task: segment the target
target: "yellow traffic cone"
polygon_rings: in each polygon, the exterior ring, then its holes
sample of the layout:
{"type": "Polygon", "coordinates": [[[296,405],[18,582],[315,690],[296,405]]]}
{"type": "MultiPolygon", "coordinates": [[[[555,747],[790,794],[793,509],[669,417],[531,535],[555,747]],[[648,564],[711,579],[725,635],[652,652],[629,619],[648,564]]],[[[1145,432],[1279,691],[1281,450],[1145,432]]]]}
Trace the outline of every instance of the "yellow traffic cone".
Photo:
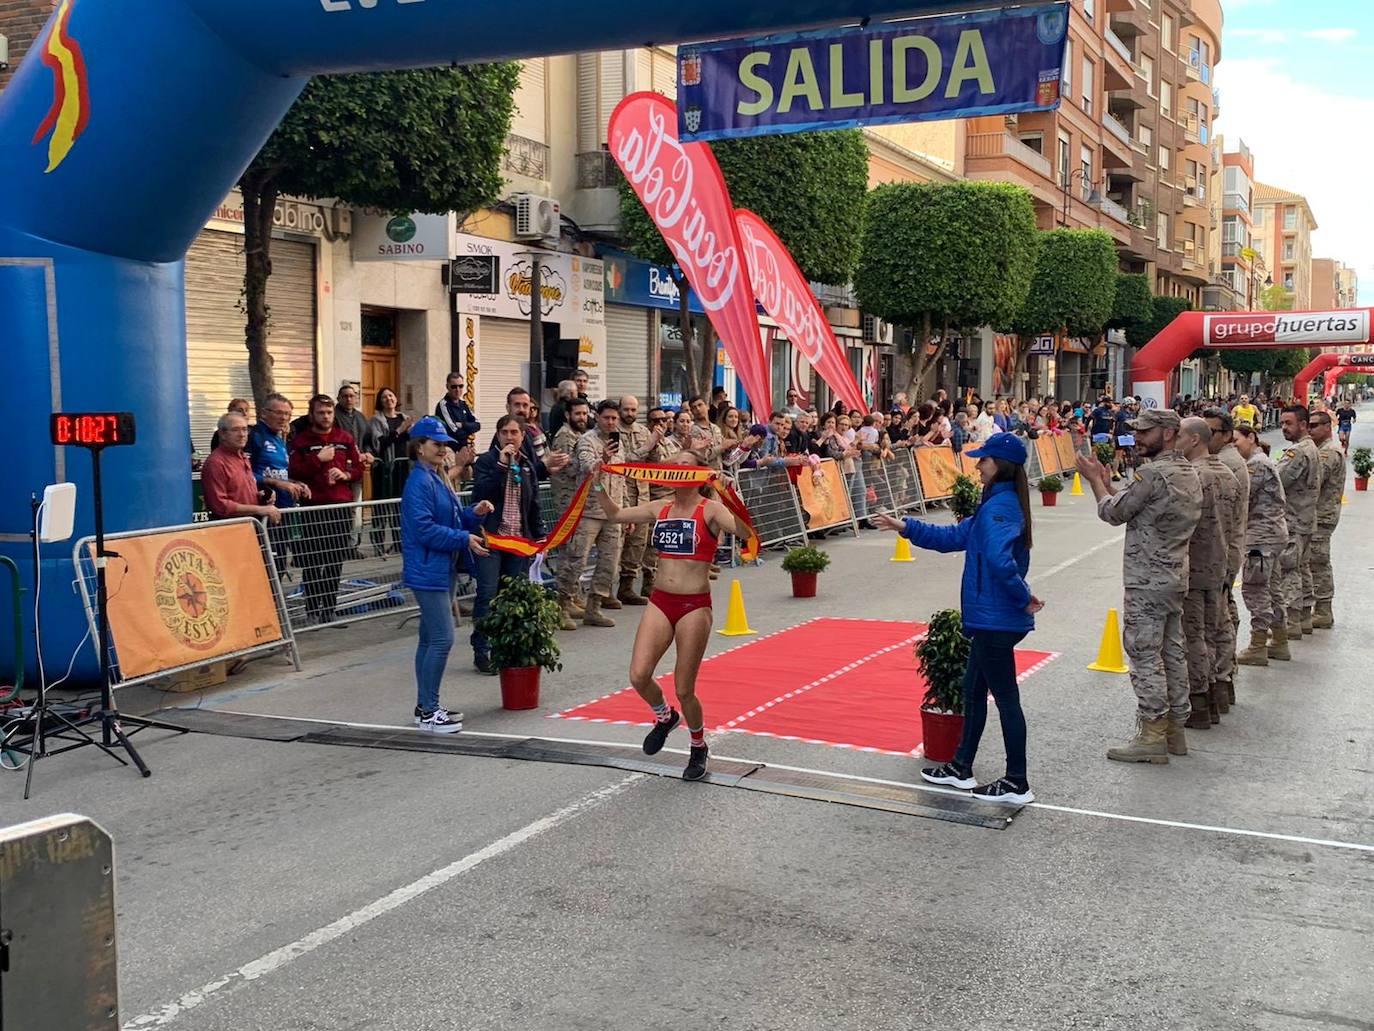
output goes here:
{"type": "Polygon", "coordinates": [[[1122,646],[1122,640],[1117,609],[1112,608],[1108,611],[1097,659],[1086,668],[1091,670],[1114,673],[1129,673],[1129,668],[1125,662],[1122,646]]]}
{"type": "Polygon", "coordinates": [[[889,562],[907,563],[915,561],[908,539],[900,535],[897,535],[893,556],[890,558],[889,562]]]}
{"type": "Polygon", "coordinates": [[[1349,503],[1347,493],[1343,492],[1341,500],[1341,505],[1348,505],[1349,503]]]}
{"type": "Polygon", "coordinates": [[[753,635],[758,632],[749,627],[740,581],[735,578],[732,582],[725,627],[716,633],[725,636],[742,636],[753,635]]]}
{"type": "Polygon", "coordinates": [[[1070,492],[1070,496],[1084,496],[1080,474],[1075,471],[1070,492]]]}

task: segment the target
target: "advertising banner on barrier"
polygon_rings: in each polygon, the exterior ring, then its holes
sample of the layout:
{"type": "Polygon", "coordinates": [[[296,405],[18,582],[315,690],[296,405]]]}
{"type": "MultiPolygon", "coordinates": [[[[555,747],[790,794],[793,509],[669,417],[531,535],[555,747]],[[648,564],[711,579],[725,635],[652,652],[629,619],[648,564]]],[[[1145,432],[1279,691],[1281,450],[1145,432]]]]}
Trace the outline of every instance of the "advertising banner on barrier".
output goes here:
{"type": "Polygon", "coordinates": [[[284,639],[273,589],[269,580],[257,530],[250,521],[120,537],[110,576],[109,621],[122,680],[206,662],[284,639]]]}
{"type": "Polygon", "coordinates": [[[1073,440],[1069,434],[1062,434],[1054,438],[1061,471],[1073,472],[1075,466],[1075,449],[1073,440]]]}
{"type": "Polygon", "coordinates": [[[850,409],[865,410],[869,408],[847,358],[807,281],[788,249],[764,220],[750,210],[736,210],[734,216],[754,294],[768,315],[776,322],[795,350],[801,354],[850,409]]]}
{"type": "Polygon", "coordinates": [[[677,113],[673,102],[657,93],[639,92],[624,98],[612,113],[608,128],[611,154],[666,242],[730,356],[756,414],[771,412],[771,390],[751,284],[741,259],[741,251],[728,188],[716,159],[707,145],[680,141],[677,131],[677,113]]]}
{"type": "Polygon", "coordinates": [[[1068,22],[1068,3],[1058,3],[1015,9],[916,19],[897,24],[781,35],[680,47],[678,51],[678,92],[682,139],[699,141],[887,123],[1052,110],[1058,106],[1068,22]]]}
{"type": "Polygon", "coordinates": [[[803,468],[796,482],[801,507],[810,517],[807,525],[809,529],[819,529],[851,522],[852,516],[849,495],[841,470],[833,459],[825,459],[811,469],[803,468]]]}
{"type": "Polygon", "coordinates": [[[936,447],[921,447],[913,450],[923,494],[926,500],[936,500],[952,496],[954,478],[961,472],[956,463],[952,449],[948,445],[936,447]]]}
{"type": "Polygon", "coordinates": [[[1041,433],[1034,442],[1041,467],[1042,475],[1057,474],[1061,468],[1058,451],[1053,435],[1046,433],[1041,433]]]}

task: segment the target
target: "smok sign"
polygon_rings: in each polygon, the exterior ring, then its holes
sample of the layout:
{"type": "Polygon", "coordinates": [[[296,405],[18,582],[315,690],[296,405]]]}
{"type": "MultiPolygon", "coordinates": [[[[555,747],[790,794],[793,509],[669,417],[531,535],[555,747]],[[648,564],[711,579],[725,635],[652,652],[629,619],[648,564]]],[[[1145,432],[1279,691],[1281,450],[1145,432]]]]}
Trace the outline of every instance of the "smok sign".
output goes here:
{"type": "Polygon", "coordinates": [[[1328,312],[1293,312],[1249,313],[1237,315],[1213,315],[1205,317],[1204,336],[1207,345],[1248,345],[1272,343],[1300,345],[1313,344],[1366,343],[1370,338],[1369,313],[1366,309],[1328,312]]]}

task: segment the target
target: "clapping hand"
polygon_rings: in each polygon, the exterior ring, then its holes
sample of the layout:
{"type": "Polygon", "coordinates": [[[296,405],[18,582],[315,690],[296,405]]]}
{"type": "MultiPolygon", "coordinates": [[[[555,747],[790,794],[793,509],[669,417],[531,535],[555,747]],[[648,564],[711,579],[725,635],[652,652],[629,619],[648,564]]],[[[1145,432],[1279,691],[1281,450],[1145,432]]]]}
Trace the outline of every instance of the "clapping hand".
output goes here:
{"type": "Polygon", "coordinates": [[[882,513],[871,516],[871,520],[874,525],[880,529],[899,532],[904,528],[904,522],[886,513],[882,513]]]}
{"type": "Polygon", "coordinates": [[[1106,481],[1107,476],[1106,469],[1094,455],[1088,455],[1078,454],[1075,460],[1075,464],[1078,471],[1084,478],[1094,483],[1101,483],[1106,481]]]}
{"type": "Polygon", "coordinates": [[[488,557],[490,552],[484,544],[483,540],[478,534],[469,534],[468,547],[473,554],[478,557],[488,557]]]}
{"type": "Polygon", "coordinates": [[[490,500],[484,500],[477,503],[474,507],[473,512],[479,517],[484,517],[494,511],[494,506],[490,500]]]}

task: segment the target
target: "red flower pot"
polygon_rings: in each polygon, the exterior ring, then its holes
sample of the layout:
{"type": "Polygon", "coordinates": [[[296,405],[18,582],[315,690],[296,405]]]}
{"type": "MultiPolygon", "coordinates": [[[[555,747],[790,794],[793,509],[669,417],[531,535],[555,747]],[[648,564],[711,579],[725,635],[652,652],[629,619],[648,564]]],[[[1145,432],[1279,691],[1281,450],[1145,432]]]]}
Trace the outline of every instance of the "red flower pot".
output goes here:
{"type": "Polygon", "coordinates": [[[1045,491],[1041,493],[1043,507],[1055,507],[1057,503],[1058,492],[1045,491]]]}
{"type": "Polygon", "coordinates": [[[800,598],[815,598],[817,591],[817,585],[818,573],[812,572],[791,572],[793,597],[800,598]]]}
{"type": "Polygon", "coordinates": [[[934,712],[923,708],[920,712],[922,721],[924,752],[926,758],[937,763],[944,763],[952,760],[962,736],[964,716],[934,712]]]}
{"type": "Polygon", "coordinates": [[[539,704],[539,693],[541,667],[502,668],[499,672],[500,688],[503,708],[509,710],[527,710],[537,708],[539,704]]]}
{"type": "Polygon", "coordinates": [[[1356,477],[1354,481],[1355,490],[1362,492],[1367,491],[1368,485],[1368,478],[1356,477]]]}

